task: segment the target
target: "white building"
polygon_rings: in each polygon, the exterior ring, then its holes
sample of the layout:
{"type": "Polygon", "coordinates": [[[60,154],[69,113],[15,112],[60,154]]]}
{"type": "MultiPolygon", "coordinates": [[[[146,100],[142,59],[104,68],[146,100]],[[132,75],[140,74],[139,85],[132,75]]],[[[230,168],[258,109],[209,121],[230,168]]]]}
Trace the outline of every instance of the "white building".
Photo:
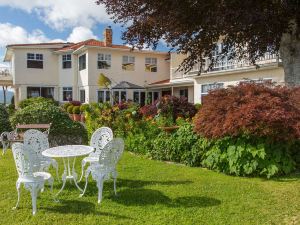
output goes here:
{"type": "MultiPolygon", "coordinates": [[[[71,100],[79,100],[86,103],[112,101],[109,90],[97,85],[100,72],[112,80],[112,93],[116,101],[129,100],[142,104],[146,101],[151,102],[164,95],[186,96],[190,102],[200,103],[209,90],[235,85],[241,82],[269,80],[280,84],[284,82],[284,73],[283,68],[277,56],[267,54],[256,63],[260,65],[258,69],[247,61],[230,60],[225,57],[217,62],[211,69],[198,75],[199,65],[195,65],[189,73],[177,72],[178,68],[186,56],[179,54],[153,51],[137,50],[132,51],[130,47],[112,44],[112,31],[109,26],[104,32],[104,40],[100,41],[92,39],[77,43],[49,43],[8,45],[4,61],[10,62],[10,71],[0,75],[0,84],[13,86],[15,90],[15,102],[31,97],[39,96],[50,97],[61,102],[71,100]]],[[[221,52],[219,48],[214,55],[216,56],[221,52]]],[[[207,59],[206,65],[206,69],[209,63],[207,59]]]]}
{"type": "MultiPolygon", "coordinates": [[[[130,47],[112,44],[112,29],[109,27],[104,30],[104,41],[100,41],[92,39],[77,43],[56,43],[22,44],[8,45],[6,51],[4,61],[10,62],[10,72],[6,79],[15,88],[15,99],[16,103],[26,98],[40,96],[53,98],[58,101],[63,102],[70,100],[79,100],[85,103],[106,101],[110,99],[109,91],[97,85],[100,72],[112,80],[112,85],[114,98],[119,101],[131,99],[137,102],[144,102],[146,88],[147,84],[169,78],[169,70],[170,66],[168,53],[155,51],[137,50],[132,51],[130,47]]],[[[160,96],[160,93],[154,92],[152,101],[160,96]]],[[[0,80],[4,82],[4,75],[0,80]]]]}

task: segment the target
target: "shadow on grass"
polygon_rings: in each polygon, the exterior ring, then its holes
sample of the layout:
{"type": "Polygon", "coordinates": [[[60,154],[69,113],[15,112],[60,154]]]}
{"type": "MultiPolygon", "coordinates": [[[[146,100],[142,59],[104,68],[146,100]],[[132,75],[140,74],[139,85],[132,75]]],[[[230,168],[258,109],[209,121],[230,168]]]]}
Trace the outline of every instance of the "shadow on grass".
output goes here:
{"type": "Polygon", "coordinates": [[[51,212],[62,214],[91,214],[101,216],[107,216],[114,217],[120,219],[132,219],[132,218],[116,214],[106,212],[102,212],[96,211],[96,205],[90,202],[75,200],[60,200],[60,202],[53,206],[49,207],[41,207],[41,209],[51,212]]]}
{"type": "Polygon", "coordinates": [[[112,200],[120,204],[134,206],[152,205],[161,204],[170,207],[207,207],[219,205],[221,204],[221,201],[217,199],[208,197],[191,196],[185,197],[180,197],[173,199],[171,199],[163,194],[162,192],[156,190],[144,189],[126,189],[119,192],[117,197],[111,197],[111,201],[112,200]]]}

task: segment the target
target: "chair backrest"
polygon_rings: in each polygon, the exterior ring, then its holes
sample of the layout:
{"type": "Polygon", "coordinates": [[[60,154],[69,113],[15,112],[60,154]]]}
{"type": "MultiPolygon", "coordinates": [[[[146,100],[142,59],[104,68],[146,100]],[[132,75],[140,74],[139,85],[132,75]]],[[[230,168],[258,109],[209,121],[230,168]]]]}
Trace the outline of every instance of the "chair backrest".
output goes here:
{"type": "Polygon", "coordinates": [[[12,150],[15,163],[16,167],[19,177],[32,177],[33,175],[33,167],[31,162],[30,154],[25,150],[24,145],[23,143],[14,143],[12,146],[12,150]]]}
{"type": "Polygon", "coordinates": [[[124,150],[124,143],[123,139],[119,138],[115,138],[106,145],[100,154],[99,159],[99,164],[105,167],[105,169],[109,170],[114,169],[116,165],[120,159],[122,154],[124,150]]]}
{"type": "Polygon", "coordinates": [[[98,129],[92,134],[90,145],[91,146],[95,148],[95,152],[91,153],[91,156],[95,156],[99,157],[99,156],[101,152],[108,142],[110,142],[113,138],[113,134],[112,130],[108,127],[102,127],[98,129]]]}
{"type": "Polygon", "coordinates": [[[31,130],[27,130],[24,134],[24,148],[29,151],[30,154],[33,154],[33,157],[37,157],[37,159],[42,157],[42,151],[43,151],[49,148],[49,144],[47,136],[45,134],[38,130],[30,129],[31,130]]]}

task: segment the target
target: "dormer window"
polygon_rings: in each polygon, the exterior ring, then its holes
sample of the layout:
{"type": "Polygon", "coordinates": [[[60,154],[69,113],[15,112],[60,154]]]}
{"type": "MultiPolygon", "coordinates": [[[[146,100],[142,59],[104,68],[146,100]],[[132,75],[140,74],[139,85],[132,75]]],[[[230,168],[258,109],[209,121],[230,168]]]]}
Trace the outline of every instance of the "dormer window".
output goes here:
{"type": "Polygon", "coordinates": [[[27,53],[27,68],[32,68],[43,69],[43,54],[37,54],[31,53],[27,53]]]}
{"type": "Polygon", "coordinates": [[[72,59],[71,54],[65,54],[67,55],[62,55],[62,68],[64,69],[68,69],[72,67],[72,59]]]}

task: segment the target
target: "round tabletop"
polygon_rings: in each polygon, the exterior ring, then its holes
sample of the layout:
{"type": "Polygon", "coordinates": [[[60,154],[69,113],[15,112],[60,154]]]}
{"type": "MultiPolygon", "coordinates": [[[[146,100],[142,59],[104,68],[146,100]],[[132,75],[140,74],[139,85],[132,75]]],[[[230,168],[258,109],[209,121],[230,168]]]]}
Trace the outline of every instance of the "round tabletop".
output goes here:
{"type": "Polygon", "coordinates": [[[42,156],[43,155],[47,157],[59,158],[74,157],[87,155],[93,152],[94,150],[94,148],[90,146],[82,145],[66,145],[64,146],[59,146],[47,149],[42,152],[42,156]]]}

